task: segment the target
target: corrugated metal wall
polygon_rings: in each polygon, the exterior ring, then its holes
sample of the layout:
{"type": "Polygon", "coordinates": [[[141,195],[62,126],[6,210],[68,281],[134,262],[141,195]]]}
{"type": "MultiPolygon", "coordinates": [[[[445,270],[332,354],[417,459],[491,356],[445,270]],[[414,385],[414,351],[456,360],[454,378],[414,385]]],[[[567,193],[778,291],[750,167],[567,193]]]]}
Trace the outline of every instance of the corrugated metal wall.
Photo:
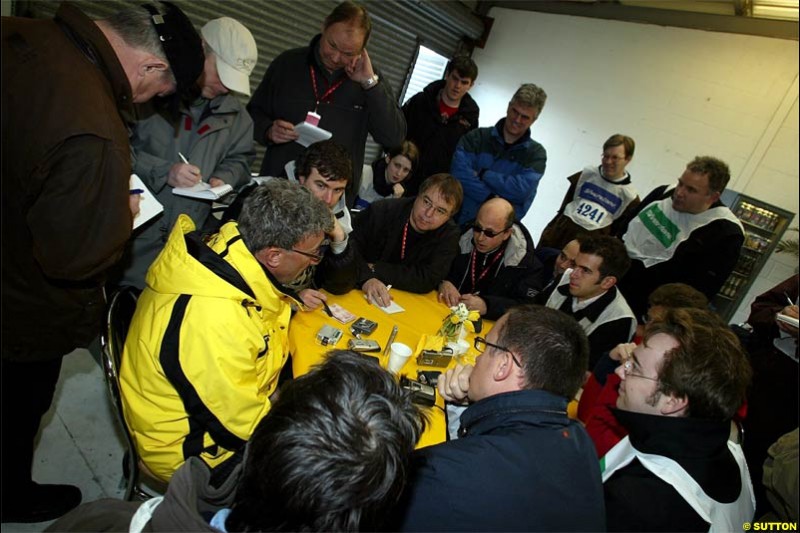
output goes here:
{"type": "MultiPolygon", "coordinates": [[[[378,67],[400,101],[420,43],[446,56],[453,55],[463,38],[476,39],[482,34],[482,24],[461,2],[421,0],[368,0],[364,2],[373,20],[373,30],[368,49],[373,63],[378,67]]],[[[320,30],[325,16],[338,4],[338,0],[312,0],[298,1],[276,0],[174,0],[198,28],[209,20],[222,16],[236,18],[250,29],[257,43],[259,55],[258,62],[251,77],[251,87],[255,89],[272,60],[283,51],[306,45],[320,30]]],[[[73,2],[92,18],[102,18],[132,3],[115,0],[93,1],[77,0],[73,2]]],[[[59,5],[58,1],[32,1],[15,3],[16,14],[37,17],[52,18],[59,5]]],[[[369,162],[376,158],[380,148],[369,139],[364,161],[369,162]]],[[[254,168],[259,169],[264,148],[257,144],[259,152],[254,168]]]]}

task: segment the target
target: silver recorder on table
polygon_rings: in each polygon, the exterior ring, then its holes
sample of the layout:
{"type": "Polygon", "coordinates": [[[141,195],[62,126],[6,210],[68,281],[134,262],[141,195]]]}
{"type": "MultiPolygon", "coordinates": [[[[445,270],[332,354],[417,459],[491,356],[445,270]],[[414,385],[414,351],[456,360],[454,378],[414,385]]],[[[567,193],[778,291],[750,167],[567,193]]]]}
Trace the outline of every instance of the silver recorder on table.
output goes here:
{"type": "Polygon", "coordinates": [[[359,317],[350,327],[350,332],[358,339],[360,339],[362,335],[368,336],[375,331],[378,325],[377,323],[371,320],[367,319],[363,317],[359,317]]]}
{"type": "Polygon", "coordinates": [[[443,368],[448,366],[454,357],[453,351],[448,348],[446,348],[441,351],[423,350],[417,357],[416,361],[418,366],[430,366],[443,368]]]}

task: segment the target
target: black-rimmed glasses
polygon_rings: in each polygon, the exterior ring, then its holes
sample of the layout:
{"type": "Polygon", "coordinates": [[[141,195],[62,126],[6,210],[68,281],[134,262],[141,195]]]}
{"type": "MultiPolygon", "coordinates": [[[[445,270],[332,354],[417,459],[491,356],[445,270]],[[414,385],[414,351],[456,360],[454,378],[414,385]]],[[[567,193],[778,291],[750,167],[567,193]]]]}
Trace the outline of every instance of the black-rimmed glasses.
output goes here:
{"type": "Polygon", "coordinates": [[[504,351],[510,354],[514,362],[518,367],[522,368],[521,364],[514,354],[509,348],[487,342],[485,338],[481,337],[476,337],[474,341],[474,348],[480,353],[482,353],[489,347],[502,351],[504,351]]]}
{"type": "Polygon", "coordinates": [[[472,228],[474,232],[478,234],[482,233],[488,238],[493,238],[500,235],[511,228],[509,227],[505,228],[499,232],[495,232],[491,230],[486,229],[477,224],[473,224],[472,228]]]}

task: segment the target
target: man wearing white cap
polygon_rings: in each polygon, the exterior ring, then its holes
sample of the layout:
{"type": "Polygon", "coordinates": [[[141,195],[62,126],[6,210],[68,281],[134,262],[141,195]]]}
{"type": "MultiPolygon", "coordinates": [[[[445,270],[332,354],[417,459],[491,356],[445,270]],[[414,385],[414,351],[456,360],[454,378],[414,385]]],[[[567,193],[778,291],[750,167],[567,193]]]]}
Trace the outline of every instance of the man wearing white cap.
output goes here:
{"type": "Polygon", "coordinates": [[[252,120],[237,98],[229,93],[233,91],[250,96],[249,77],[257,61],[256,43],[250,31],[238,21],[226,16],[207,22],[201,30],[205,54],[204,70],[197,81],[194,94],[183,101],[177,113],[149,108],[140,110],[141,121],[137,123],[131,142],[134,153],[134,171],[164,206],[164,215],[144,225],[135,232],[121,265],[121,273],[114,282],[120,285],[131,285],[143,289],[146,271],[163,247],[171,229],[180,214],[188,214],[198,229],[205,224],[211,212],[211,202],[173,195],[173,187],[190,187],[202,181],[214,187],[228,183],[236,190],[250,180],[250,166],[255,157],[252,120]]]}

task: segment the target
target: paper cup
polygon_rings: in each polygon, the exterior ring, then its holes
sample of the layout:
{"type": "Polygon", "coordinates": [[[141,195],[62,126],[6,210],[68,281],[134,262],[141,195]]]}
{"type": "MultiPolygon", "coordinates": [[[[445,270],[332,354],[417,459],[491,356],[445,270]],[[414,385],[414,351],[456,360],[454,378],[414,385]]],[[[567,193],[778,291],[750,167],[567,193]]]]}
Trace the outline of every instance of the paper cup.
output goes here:
{"type": "Polygon", "coordinates": [[[394,374],[398,374],[405,365],[412,354],[411,348],[402,343],[396,342],[391,344],[389,358],[387,367],[388,371],[394,374]]]}

